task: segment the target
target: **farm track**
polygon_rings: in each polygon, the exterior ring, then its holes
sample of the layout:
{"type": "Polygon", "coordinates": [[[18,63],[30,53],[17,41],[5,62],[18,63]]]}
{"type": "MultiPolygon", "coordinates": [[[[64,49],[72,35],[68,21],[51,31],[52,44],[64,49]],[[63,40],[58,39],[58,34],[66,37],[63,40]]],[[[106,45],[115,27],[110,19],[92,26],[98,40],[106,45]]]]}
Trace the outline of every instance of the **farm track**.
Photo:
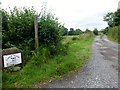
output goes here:
{"type": "MultiPolygon", "coordinates": [[[[92,56],[86,65],[81,69],[73,75],[63,77],[63,79],[61,80],[55,80],[51,82],[44,86],[44,88],[118,88],[118,44],[113,42],[109,41],[106,36],[103,36],[102,38],[99,36],[97,36],[94,41],[92,45],[92,56]]],[[[38,87],[41,88],[41,86],[38,87]]]]}

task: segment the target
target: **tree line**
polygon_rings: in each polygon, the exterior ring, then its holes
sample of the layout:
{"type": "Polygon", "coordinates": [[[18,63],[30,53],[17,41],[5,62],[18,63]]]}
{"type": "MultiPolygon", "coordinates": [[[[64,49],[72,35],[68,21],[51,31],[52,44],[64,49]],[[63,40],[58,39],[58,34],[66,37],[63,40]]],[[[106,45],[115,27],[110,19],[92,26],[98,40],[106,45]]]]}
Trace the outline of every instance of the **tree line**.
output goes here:
{"type": "Polygon", "coordinates": [[[119,43],[120,43],[120,35],[119,37],[120,31],[120,9],[116,10],[118,11],[112,12],[108,12],[104,17],[104,22],[105,20],[108,24],[108,28],[107,26],[102,32],[107,35],[108,35],[108,38],[119,43]]]}
{"type": "MultiPolygon", "coordinates": [[[[68,29],[64,27],[63,32],[63,36],[66,35],[80,35],[84,33],[93,32],[91,30],[87,29],[84,31],[83,31],[80,29],[69,28],[71,29],[69,31],[68,29]]],[[[96,27],[93,31],[94,34],[97,35],[98,35],[98,31],[96,27]]]]}

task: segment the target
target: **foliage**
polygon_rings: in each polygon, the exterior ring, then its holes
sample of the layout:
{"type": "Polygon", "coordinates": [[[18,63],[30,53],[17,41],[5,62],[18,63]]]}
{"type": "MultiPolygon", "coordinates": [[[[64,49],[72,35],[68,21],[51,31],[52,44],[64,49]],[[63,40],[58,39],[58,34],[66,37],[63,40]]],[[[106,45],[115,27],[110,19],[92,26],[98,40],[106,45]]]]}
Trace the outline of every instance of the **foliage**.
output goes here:
{"type": "MultiPolygon", "coordinates": [[[[45,48],[41,49],[42,53],[41,52],[35,52],[33,57],[27,65],[20,71],[12,74],[6,73],[4,71],[3,76],[3,88],[26,88],[35,87],[37,83],[42,82],[42,83],[47,80],[47,81],[52,79],[53,78],[58,78],[62,75],[67,73],[73,70],[75,70],[81,67],[85,64],[91,53],[91,46],[93,39],[93,37],[86,37],[83,39],[78,41],[74,40],[76,41],[71,40],[72,37],[73,39],[73,36],[69,36],[66,38],[70,38],[70,40],[71,41],[68,41],[73,43],[70,43],[69,51],[66,51],[69,53],[66,55],[62,55],[60,54],[56,56],[53,58],[44,58],[45,54],[47,51],[47,49],[45,48]],[[43,63],[41,62],[45,60],[49,61],[47,63],[43,63]],[[38,63],[35,62],[38,61],[42,61],[38,63]],[[42,54],[42,57],[41,55],[42,54]]],[[[68,39],[66,39],[65,41],[66,43],[68,39]]]]}
{"type": "Polygon", "coordinates": [[[83,33],[80,29],[73,30],[75,29],[71,28],[70,29],[70,30],[68,34],[71,35],[79,35],[83,33]]]}
{"type": "Polygon", "coordinates": [[[47,15],[46,16],[42,16],[39,24],[39,38],[40,46],[43,45],[47,46],[48,47],[52,45],[56,45],[55,46],[61,41],[62,37],[62,32],[63,28],[61,24],[59,23],[57,18],[54,17],[51,13],[47,13],[47,15]]]}
{"type": "Polygon", "coordinates": [[[107,26],[105,29],[101,30],[102,33],[106,35],[108,35],[109,28],[107,26]]]}
{"type": "Polygon", "coordinates": [[[89,32],[79,35],[80,39],[91,38],[89,37],[94,37],[94,34],[92,32],[89,32]]]}
{"type": "Polygon", "coordinates": [[[86,33],[92,32],[88,29],[87,29],[83,32],[86,33]]]}
{"type": "Polygon", "coordinates": [[[119,31],[117,26],[115,27],[111,27],[109,28],[108,37],[110,40],[120,43],[119,39],[120,41],[120,35],[119,37],[120,29],[119,31]]]}
{"type": "Polygon", "coordinates": [[[31,49],[34,49],[34,14],[36,13],[32,7],[31,9],[29,8],[17,9],[16,7],[12,10],[10,10],[10,14],[6,11],[5,10],[1,10],[3,19],[2,20],[2,33],[3,37],[2,35],[3,39],[3,48],[9,48],[15,46],[19,47],[20,48],[24,48],[22,47],[28,46],[30,50],[31,49]]]}
{"type": "MultiPolygon", "coordinates": [[[[6,11],[5,10],[1,10],[3,18],[2,22],[3,28],[3,48],[7,48],[16,46],[17,47],[23,50],[26,46],[29,51],[35,50],[35,43],[34,36],[35,38],[34,27],[34,16],[37,15],[39,16],[35,10],[33,9],[35,8],[27,8],[17,9],[16,7],[12,10],[10,10],[10,14],[6,11]]],[[[62,35],[63,25],[62,25],[57,21],[59,20],[52,15],[52,14],[47,12],[47,14],[43,15],[41,15],[40,22],[38,24],[38,30],[39,42],[39,46],[43,46],[50,47],[53,45],[56,46],[59,42],[60,44],[61,38],[62,40],[62,35]]]]}
{"type": "Polygon", "coordinates": [[[82,30],[78,29],[76,29],[74,33],[74,35],[79,35],[83,33],[82,30]]]}
{"type": "Polygon", "coordinates": [[[72,40],[79,40],[79,38],[77,37],[73,37],[72,40]]]}
{"type": "Polygon", "coordinates": [[[120,9],[119,9],[114,13],[115,15],[114,19],[115,25],[116,26],[120,25],[120,9]]]}
{"type": "Polygon", "coordinates": [[[105,28],[103,32],[105,34],[107,34],[109,39],[113,41],[119,42],[119,40],[120,38],[118,34],[120,33],[120,29],[119,31],[120,25],[120,9],[118,9],[118,10],[113,13],[114,12],[109,13],[104,17],[104,21],[108,21],[107,22],[109,26],[110,27],[105,28]]]}
{"type": "Polygon", "coordinates": [[[107,13],[104,17],[104,21],[106,21],[110,27],[112,27],[114,23],[113,24],[114,13],[112,12],[107,13]]]}
{"type": "Polygon", "coordinates": [[[70,28],[69,35],[74,35],[74,29],[72,28],[70,28]]]}
{"type": "Polygon", "coordinates": [[[112,27],[120,25],[120,9],[119,9],[115,12],[111,12],[107,13],[104,17],[104,21],[106,21],[108,23],[109,27],[112,27]]]}
{"type": "Polygon", "coordinates": [[[97,35],[98,35],[98,30],[95,28],[93,31],[94,34],[97,35]]]}
{"type": "Polygon", "coordinates": [[[38,24],[38,28],[39,46],[39,50],[35,50],[35,42],[34,37],[35,39],[34,26],[34,16],[37,14],[39,16],[35,10],[33,9],[35,8],[26,8],[18,9],[15,7],[12,11],[11,9],[9,14],[6,10],[1,10],[3,18],[2,22],[3,28],[2,26],[3,34],[3,49],[5,48],[16,47],[22,50],[23,56],[23,62],[25,62],[21,65],[23,65],[27,64],[28,61],[30,61],[31,57],[35,60],[37,64],[47,62],[44,58],[48,57],[52,57],[61,53],[65,54],[64,55],[68,54],[65,52],[67,52],[66,48],[67,46],[61,44],[62,36],[62,32],[64,28],[63,28],[64,26],[59,23],[57,18],[55,18],[52,14],[47,12],[47,14],[41,15],[40,21],[38,24]],[[40,60],[40,58],[45,60],[40,60]],[[38,61],[39,60],[41,61],[38,61]]]}
{"type": "Polygon", "coordinates": [[[67,28],[63,27],[63,33],[62,31],[63,35],[63,36],[68,35],[69,32],[67,28]]]}

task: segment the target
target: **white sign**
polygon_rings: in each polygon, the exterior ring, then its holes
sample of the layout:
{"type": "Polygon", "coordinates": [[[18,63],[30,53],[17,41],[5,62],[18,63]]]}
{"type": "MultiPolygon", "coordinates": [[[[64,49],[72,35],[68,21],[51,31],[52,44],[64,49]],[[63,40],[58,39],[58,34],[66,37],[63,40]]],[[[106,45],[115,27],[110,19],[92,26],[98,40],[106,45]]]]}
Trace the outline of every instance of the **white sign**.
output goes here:
{"type": "Polygon", "coordinates": [[[4,62],[4,67],[6,67],[19,64],[22,63],[21,57],[21,53],[14,53],[16,54],[5,55],[3,56],[4,62]]]}

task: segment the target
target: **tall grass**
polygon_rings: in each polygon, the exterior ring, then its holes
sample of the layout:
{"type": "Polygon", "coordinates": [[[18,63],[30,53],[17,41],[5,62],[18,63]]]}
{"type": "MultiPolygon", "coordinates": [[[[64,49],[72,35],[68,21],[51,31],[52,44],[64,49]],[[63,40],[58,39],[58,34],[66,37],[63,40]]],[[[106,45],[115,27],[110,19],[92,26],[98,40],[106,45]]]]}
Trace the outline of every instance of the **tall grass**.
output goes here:
{"type": "Polygon", "coordinates": [[[120,43],[120,36],[119,35],[120,31],[118,27],[117,26],[115,27],[109,28],[108,35],[108,39],[112,40],[112,41],[120,43]]]}
{"type": "MultiPolygon", "coordinates": [[[[44,58],[45,54],[44,53],[41,57],[41,53],[35,53],[33,57],[30,62],[25,65],[25,66],[21,71],[13,73],[3,73],[3,88],[20,88],[25,87],[23,88],[31,87],[35,87],[33,86],[39,83],[39,82],[43,82],[47,80],[50,80],[54,78],[60,78],[62,74],[63,75],[71,71],[71,70],[75,70],[83,66],[85,66],[84,65],[90,56],[91,54],[91,45],[94,37],[92,36],[86,35],[87,36],[83,36],[85,37],[81,39],[78,35],[77,39],[78,37],[79,39],[72,40],[72,38],[75,36],[69,37],[65,37],[63,41],[64,45],[65,43],[68,44],[69,42],[69,47],[67,51],[68,53],[64,55],[60,54],[53,57],[54,58],[44,58]],[[42,61],[46,60],[47,59],[47,62],[45,63],[42,62],[36,63],[36,61],[42,61]],[[87,37],[89,36],[89,38],[87,37]]],[[[44,49],[43,51],[45,51],[44,49]]]]}

